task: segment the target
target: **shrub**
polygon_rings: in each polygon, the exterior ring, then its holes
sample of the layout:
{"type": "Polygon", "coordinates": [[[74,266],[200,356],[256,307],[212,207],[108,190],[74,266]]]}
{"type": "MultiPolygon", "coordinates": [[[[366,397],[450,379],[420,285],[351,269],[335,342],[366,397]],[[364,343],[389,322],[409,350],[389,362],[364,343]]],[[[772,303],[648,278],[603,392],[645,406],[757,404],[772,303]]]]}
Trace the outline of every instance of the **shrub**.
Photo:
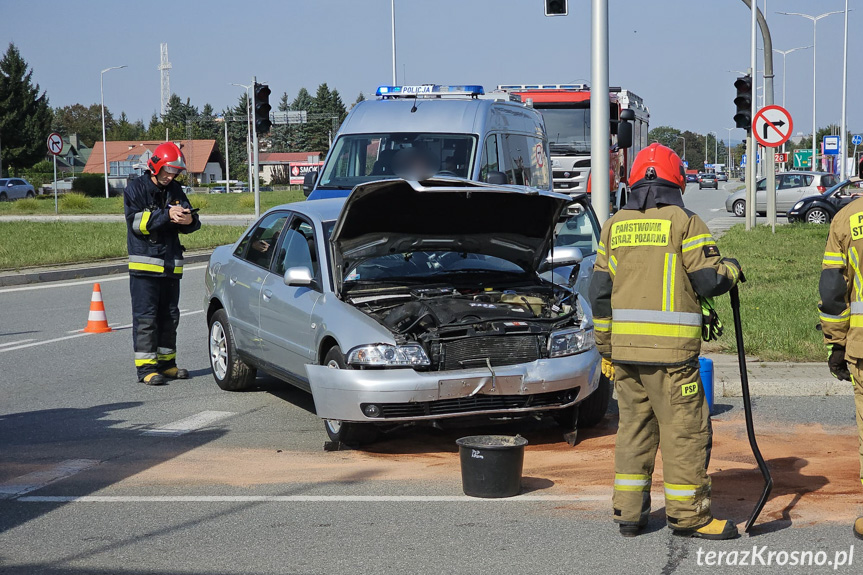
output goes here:
{"type": "Polygon", "coordinates": [[[87,210],[91,208],[92,201],[87,197],[81,194],[73,193],[69,193],[60,197],[60,208],[64,210],[87,210]]]}
{"type": "Polygon", "coordinates": [[[250,195],[245,195],[239,198],[238,205],[243,208],[254,208],[255,204],[255,198],[253,194],[248,194],[250,195]]]}
{"type": "Polygon", "coordinates": [[[189,201],[193,208],[204,209],[209,208],[209,203],[207,197],[203,195],[197,195],[189,196],[189,201]]]}
{"type": "Polygon", "coordinates": [[[72,186],[72,190],[89,197],[100,197],[104,196],[104,175],[86,173],[82,173],[74,179],[72,186]]]}
{"type": "Polygon", "coordinates": [[[34,212],[38,210],[39,206],[39,202],[34,198],[25,198],[17,201],[12,206],[13,210],[21,212],[34,212]]]}

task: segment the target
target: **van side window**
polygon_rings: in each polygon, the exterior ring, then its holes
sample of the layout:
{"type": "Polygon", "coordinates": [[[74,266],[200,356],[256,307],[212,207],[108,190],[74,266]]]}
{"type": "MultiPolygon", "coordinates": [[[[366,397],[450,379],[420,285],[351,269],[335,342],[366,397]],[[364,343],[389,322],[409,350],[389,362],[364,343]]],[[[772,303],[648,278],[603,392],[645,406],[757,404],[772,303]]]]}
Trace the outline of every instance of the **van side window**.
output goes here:
{"type": "Polygon", "coordinates": [[[508,183],[545,189],[549,189],[550,169],[542,139],[518,134],[505,134],[503,138],[503,148],[502,169],[507,175],[508,183]]]}
{"type": "Polygon", "coordinates": [[[497,139],[497,134],[491,134],[486,139],[483,147],[480,171],[480,181],[488,182],[488,173],[491,171],[500,171],[498,156],[497,139]]]}

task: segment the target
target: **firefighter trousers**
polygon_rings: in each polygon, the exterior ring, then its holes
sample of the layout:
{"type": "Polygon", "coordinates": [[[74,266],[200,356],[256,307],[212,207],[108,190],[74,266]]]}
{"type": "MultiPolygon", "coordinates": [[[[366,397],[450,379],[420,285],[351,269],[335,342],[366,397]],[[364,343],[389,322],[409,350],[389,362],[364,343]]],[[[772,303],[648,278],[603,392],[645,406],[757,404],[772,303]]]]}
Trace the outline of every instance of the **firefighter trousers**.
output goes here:
{"type": "Polygon", "coordinates": [[[863,359],[852,361],[847,361],[853,382],[856,412],[856,420],[858,431],[858,450],[860,461],[860,472],[861,482],[863,482],[863,359]]]}
{"type": "Polygon", "coordinates": [[[146,375],[176,366],[176,334],[179,321],[179,308],[180,280],[176,278],[152,277],[130,275],[130,286],[133,318],[132,329],[135,363],[138,378],[141,382],[146,375]]]}
{"type": "Polygon", "coordinates": [[[629,364],[615,364],[615,386],[619,408],[619,427],[616,438],[613,503],[614,521],[618,523],[646,525],[651,507],[650,493],[657,449],[662,449],[666,517],[669,527],[679,529],[699,528],[711,521],[710,500],[711,483],[707,473],[712,443],[712,429],[697,360],[680,366],[649,366],[629,364]]]}

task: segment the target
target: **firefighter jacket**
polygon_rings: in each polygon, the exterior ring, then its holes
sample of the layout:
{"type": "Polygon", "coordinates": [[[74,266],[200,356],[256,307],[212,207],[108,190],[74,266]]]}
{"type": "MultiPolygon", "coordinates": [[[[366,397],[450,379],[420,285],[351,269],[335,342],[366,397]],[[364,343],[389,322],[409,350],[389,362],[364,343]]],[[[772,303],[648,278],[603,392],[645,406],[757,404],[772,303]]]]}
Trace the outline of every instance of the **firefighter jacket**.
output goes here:
{"type": "Polygon", "coordinates": [[[192,214],[192,224],[180,225],[172,223],[169,216],[169,205],[179,205],[192,208],[179,183],[172,181],[163,191],[153,182],[148,171],[143,175],[128,183],[124,195],[124,208],[127,225],[127,243],[129,258],[129,271],[130,275],[157,277],[181,277],[183,270],[183,250],[178,233],[191,233],[201,228],[198,214],[192,214]]]}
{"type": "Polygon", "coordinates": [[[673,205],[641,202],[637,209],[628,205],[607,221],[602,229],[590,291],[598,351],[616,363],[659,365],[680,365],[692,360],[700,352],[702,315],[698,297],[711,297],[727,292],[735,285],[739,274],[738,265],[720,257],[718,248],[705,223],[695,214],[682,207],[682,200],[677,190],[677,205],[673,205]]]}
{"type": "Polygon", "coordinates": [[[822,270],[819,283],[819,289],[821,300],[819,304],[820,320],[825,343],[846,346],[846,357],[856,360],[863,358],[863,277],[860,266],[860,257],[863,252],[863,199],[857,199],[842,208],[834,217],[830,227],[822,263],[822,270]]]}

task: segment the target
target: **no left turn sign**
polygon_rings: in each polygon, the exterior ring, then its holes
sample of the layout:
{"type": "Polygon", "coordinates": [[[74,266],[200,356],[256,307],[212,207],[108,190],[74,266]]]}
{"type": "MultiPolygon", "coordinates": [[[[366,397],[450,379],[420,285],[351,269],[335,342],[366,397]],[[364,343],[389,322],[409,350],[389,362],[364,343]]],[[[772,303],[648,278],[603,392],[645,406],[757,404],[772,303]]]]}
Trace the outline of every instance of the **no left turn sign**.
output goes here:
{"type": "Polygon", "coordinates": [[[61,136],[57,133],[53,133],[48,136],[47,145],[49,152],[56,156],[60,154],[62,150],[63,146],[63,141],[61,136]]]}
{"type": "Polygon", "coordinates": [[[772,105],[759,109],[752,121],[752,127],[753,135],[759,143],[767,147],[777,147],[781,145],[789,139],[793,129],[793,123],[790,114],[783,107],[772,105]]]}

